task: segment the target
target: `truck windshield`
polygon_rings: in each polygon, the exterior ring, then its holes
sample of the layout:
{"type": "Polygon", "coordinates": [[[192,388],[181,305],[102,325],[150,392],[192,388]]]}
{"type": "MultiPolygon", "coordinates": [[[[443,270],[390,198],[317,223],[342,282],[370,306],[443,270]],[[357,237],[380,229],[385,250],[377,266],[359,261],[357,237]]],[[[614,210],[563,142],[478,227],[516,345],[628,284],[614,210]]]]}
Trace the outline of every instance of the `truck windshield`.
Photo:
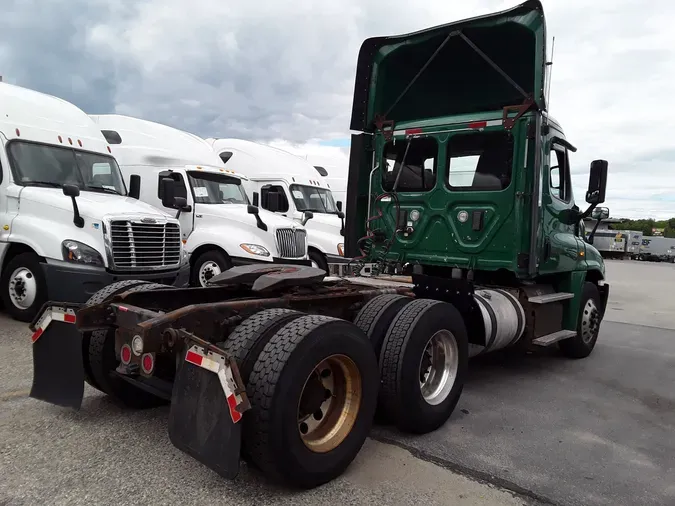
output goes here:
{"type": "Polygon", "coordinates": [[[69,148],[19,141],[12,141],[7,148],[16,185],[29,186],[61,187],[65,184],[77,185],[81,191],[90,191],[126,195],[126,189],[117,163],[113,157],[69,148]]]}
{"type": "Polygon", "coordinates": [[[337,213],[338,211],[332,195],[331,191],[326,189],[302,185],[291,185],[290,190],[297,209],[300,211],[309,211],[323,213],[337,213]]]}
{"type": "Polygon", "coordinates": [[[205,204],[248,204],[249,202],[240,180],[223,174],[195,171],[191,171],[187,173],[194,196],[195,202],[205,204]]]}

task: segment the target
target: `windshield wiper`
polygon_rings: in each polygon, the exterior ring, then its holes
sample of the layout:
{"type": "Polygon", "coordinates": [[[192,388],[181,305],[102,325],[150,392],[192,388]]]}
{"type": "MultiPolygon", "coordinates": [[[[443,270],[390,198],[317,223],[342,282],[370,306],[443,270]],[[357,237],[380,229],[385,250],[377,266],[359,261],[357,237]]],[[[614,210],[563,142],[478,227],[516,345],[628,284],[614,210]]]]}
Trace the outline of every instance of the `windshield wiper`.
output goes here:
{"type": "Polygon", "coordinates": [[[121,195],[121,193],[114,189],[101,186],[87,186],[86,188],[87,190],[100,191],[113,194],[121,195]]]}
{"type": "Polygon", "coordinates": [[[22,181],[21,184],[28,186],[34,185],[37,186],[44,186],[58,188],[62,188],[63,184],[52,181],[47,181],[32,180],[28,181],[22,181]]]}

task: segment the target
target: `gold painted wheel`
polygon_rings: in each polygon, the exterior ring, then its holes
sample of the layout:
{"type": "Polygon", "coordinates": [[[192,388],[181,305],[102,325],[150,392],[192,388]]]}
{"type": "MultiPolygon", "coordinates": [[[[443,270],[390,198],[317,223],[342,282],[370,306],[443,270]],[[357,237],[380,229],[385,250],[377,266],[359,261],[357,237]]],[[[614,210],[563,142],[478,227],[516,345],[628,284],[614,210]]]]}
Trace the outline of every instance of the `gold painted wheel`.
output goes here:
{"type": "Polygon", "coordinates": [[[298,406],[298,428],[303,442],[311,450],[317,453],[323,453],[333,450],[343,442],[352,429],[360,408],[362,399],[362,379],[358,368],[352,359],[344,355],[332,355],[317,365],[307,379],[303,388],[298,406]]]}

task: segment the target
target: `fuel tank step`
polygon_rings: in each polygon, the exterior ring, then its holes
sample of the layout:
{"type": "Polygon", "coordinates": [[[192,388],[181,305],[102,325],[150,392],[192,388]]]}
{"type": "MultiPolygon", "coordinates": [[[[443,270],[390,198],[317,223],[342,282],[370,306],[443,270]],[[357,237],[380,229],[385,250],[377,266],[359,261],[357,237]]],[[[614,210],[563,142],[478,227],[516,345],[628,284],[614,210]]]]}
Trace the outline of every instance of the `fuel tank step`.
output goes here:
{"type": "Polygon", "coordinates": [[[555,293],[547,294],[535,296],[528,298],[528,302],[535,304],[544,304],[556,302],[564,300],[572,299],[575,295],[573,293],[565,292],[559,292],[555,293]]]}
{"type": "Polygon", "coordinates": [[[571,330],[561,330],[556,332],[542,336],[533,340],[532,342],[533,344],[546,347],[551,345],[559,341],[570,338],[576,336],[576,332],[571,330]]]}

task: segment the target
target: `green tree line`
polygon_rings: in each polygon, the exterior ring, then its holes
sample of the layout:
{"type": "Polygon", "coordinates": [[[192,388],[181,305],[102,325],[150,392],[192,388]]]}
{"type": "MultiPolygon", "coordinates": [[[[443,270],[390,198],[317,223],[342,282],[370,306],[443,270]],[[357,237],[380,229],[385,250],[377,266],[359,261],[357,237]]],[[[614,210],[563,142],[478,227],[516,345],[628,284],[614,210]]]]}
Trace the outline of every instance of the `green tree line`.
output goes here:
{"type": "Polygon", "coordinates": [[[626,219],[618,223],[611,224],[609,228],[616,230],[622,230],[641,231],[645,235],[652,235],[652,229],[663,229],[663,236],[668,237],[675,238],[675,217],[667,220],[641,219],[636,220],[626,219]]]}

